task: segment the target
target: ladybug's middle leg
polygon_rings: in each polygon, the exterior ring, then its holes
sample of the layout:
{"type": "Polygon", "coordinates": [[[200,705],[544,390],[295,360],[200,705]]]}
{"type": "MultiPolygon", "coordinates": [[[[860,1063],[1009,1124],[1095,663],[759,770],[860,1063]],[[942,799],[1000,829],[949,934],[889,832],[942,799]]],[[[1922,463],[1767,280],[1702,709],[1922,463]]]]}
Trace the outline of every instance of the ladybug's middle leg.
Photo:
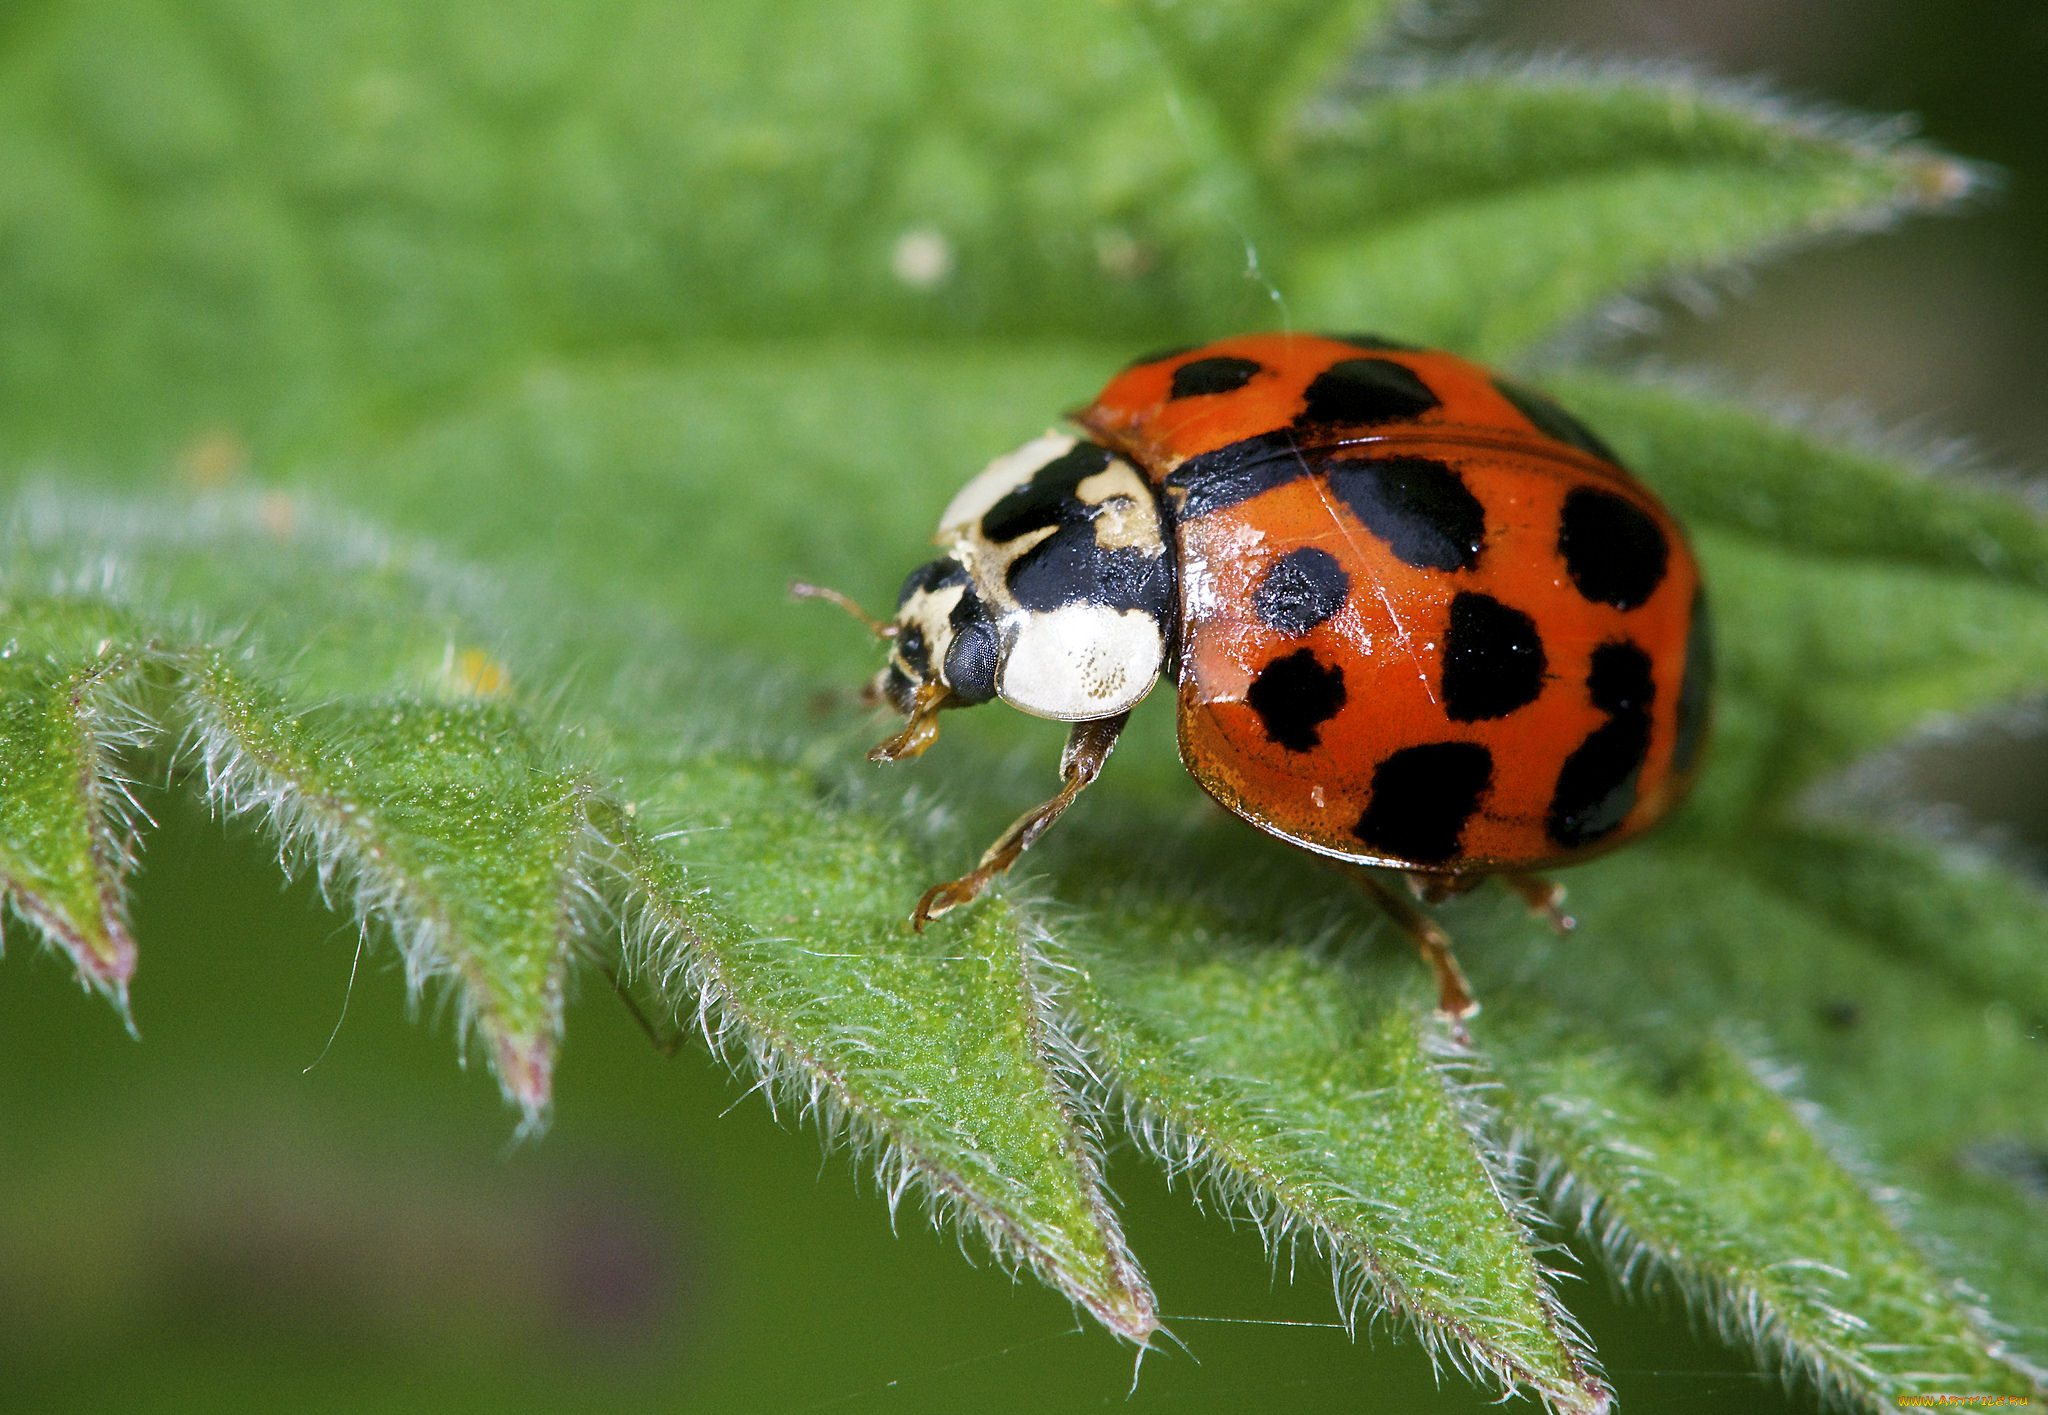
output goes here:
{"type": "Polygon", "coordinates": [[[935,885],[923,895],[911,917],[912,926],[920,931],[932,919],[975,899],[1057,820],[1099,773],[1130,715],[1128,711],[1110,717],[1074,723],[1061,759],[1062,787],[1056,796],[1019,817],[984,854],[974,871],[965,876],[935,885]]]}
{"type": "Polygon", "coordinates": [[[1329,862],[1375,899],[1393,920],[1413,940],[1434,973],[1439,991],[1439,1009],[1451,1022],[1454,1031],[1463,1037],[1463,1020],[1479,1012],[1479,1006],[1451,950],[1451,939],[1442,926],[1394,889],[1389,887],[1373,869],[1333,860],[1329,862]]]}
{"type": "Polygon", "coordinates": [[[1469,872],[1462,873],[1407,870],[1403,874],[1411,893],[1422,902],[1433,905],[1468,894],[1483,884],[1487,876],[1469,872]]]}

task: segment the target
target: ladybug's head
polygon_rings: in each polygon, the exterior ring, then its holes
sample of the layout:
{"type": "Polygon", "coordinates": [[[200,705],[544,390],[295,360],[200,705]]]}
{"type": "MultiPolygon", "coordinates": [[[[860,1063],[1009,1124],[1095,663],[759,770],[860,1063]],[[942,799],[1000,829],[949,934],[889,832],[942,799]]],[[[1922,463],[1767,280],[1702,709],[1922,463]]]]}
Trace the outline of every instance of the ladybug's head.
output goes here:
{"type": "Polygon", "coordinates": [[[916,569],[903,582],[893,620],[880,624],[838,593],[798,585],[795,594],[837,602],[891,644],[888,664],[867,687],[869,701],[886,701],[909,719],[904,729],[869,753],[880,763],[920,754],[935,740],[937,712],[997,698],[1033,716],[1066,721],[1102,720],[1128,711],[1150,690],[1166,663],[1177,611],[1174,567],[1156,494],[1135,467],[1107,447],[1066,434],[1050,433],[991,463],[955,496],[942,515],[935,541],[948,552],[916,569]]]}
{"type": "Polygon", "coordinates": [[[962,561],[950,553],[919,567],[907,576],[899,592],[889,663],[875,681],[873,691],[907,716],[917,716],[920,696],[931,697],[934,686],[943,690],[946,706],[972,706],[995,697],[1000,641],[995,618],[974,588],[962,561]]]}
{"type": "Polygon", "coordinates": [[[791,586],[797,598],[821,598],[839,605],[891,646],[887,664],[864,688],[862,698],[871,703],[886,702],[909,719],[903,730],[875,748],[869,756],[880,763],[921,754],[937,736],[936,714],[943,709],[976,705],[994,698],[1001,651],[996,620],[974,588],[962,561],[949,554],[917,568],[903,582],[894,619],[886,623],[874,619],[841,593],[801,583],[791,586]]]}

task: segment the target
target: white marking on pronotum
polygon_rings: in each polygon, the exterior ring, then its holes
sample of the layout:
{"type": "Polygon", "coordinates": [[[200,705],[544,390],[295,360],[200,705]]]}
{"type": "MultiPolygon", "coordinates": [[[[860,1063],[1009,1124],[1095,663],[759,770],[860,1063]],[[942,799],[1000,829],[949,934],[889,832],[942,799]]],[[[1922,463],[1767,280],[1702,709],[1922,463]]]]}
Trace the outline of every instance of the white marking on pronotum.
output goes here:
{"type": "Polygon", "coordinates": [[[1074,494],[1082,503],[1099,508],[1093,523],[1095,545],[1104,550],[1135,549],[1154,559],[1165,552],[1165,544],[1157,507],[1147,485],[1129,463],[1113,457],[1105,469],[1077,483],[1074,494]]]}
{"type": "Polygon", "coordinates": [[[964,534],[976,530],[979,519],[1003,497],[1027,484],[1038,470],[1071,452],[1078,442],[1076,437],[1051,430],[1009,453],[995,458],[959,491],[942,512],[932,543],[947,546],[964,534]]]}

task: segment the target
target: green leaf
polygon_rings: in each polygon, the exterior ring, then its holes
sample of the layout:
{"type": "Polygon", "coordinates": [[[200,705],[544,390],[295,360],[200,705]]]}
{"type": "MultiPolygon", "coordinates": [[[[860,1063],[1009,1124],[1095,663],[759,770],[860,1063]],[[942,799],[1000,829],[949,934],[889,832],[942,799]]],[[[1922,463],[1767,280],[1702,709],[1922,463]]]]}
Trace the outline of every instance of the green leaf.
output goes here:
{"type": "MultiPolygon", "coordinates": [[[[7,561],[12,574],[32,580],[81,555],[110,568],[100,602],[9,601],[29,622],[143,624],[168,601],[172,620],[263,621],[226,652],[159,647],[170,702],[200,787],[222,813],[251,816],[339,902],[392,936],[413,991],[448,977],[509,1098],[535,1128],[548,1109],[567,967],[608,954],[596,922],[624,914],[635,926],[630,964],[668,999],[691,999],[706,1033],[758,1073],[766,1089],[873,1159],[892,1206],[911,1188],[985,1237],[998,1257],[1029,1265],[1116,1331],[1140,1342],[1157,1326],[1154,1300],[1101,1188],[1098,1135],[1071,1082],[1080,1065],[1049,1021],[1048,981],[1001,917],[982,918],[969,939],[915,936],[903,921],[922,878],[886,822],[834,812],[803,774],[734,752],[691,749],[648,705],[673,698],[673,682],[565,691],[577,714],[552,734],[516,688],[548,660],[544,647],[520,656],[482,608],[500,593],[488,580],[296,502],[288,519],[273,500],[216,502],[196,510],[117,506],[44,492],[33,499],[7,561]],[[600,788],[622,770],[630,796],[600,788]],[[592,709],[626,702],[639,716],[592,709]]],[[[586,668],[639,639],[623,624],[619,642],[587,630],[578,648],[586,668]]],[[[33,826],[44,804],[26,797],[19,817],[33,826]]]]}
{"type": "Polygon", "coordinates": [[[1101,936],[1074,950],[1084,981],[1073,989],[1083,1018],[1117,1079],[1138,1136],[1174,1172],[1186,1172],[1256,1221],[1270,1248],[1305,1239],[1336,1268],[1340,1307],[1348,1324],[1361,1306],[1411,1322],[1432,1356],[1511,1390],[1526,1389],[1557,1410],[1605,1411],[1612,1397],[1575,1325],[1550,1288],[1514,1177],[1491,1148],[1488,1105],[1459,1070],[1469,1061],[1394,970],[1365,968],[1355,955],[1325,957],[1236,932],[1223,918],[1154,897],[1144,909],[1100,910],[1101,936]]]}
{"type": "Polygon", "coordinates": [[[1615,1272],[1671,1280],[1720,1324],[1812,1380],[1826,1401],[1888,1410],[1937,1383],[1957,1393],[2027,1396],[2038,1380],[1990,1330],[1972,1295],[1939,1278],[1898,1229],[1897,1217],[1844,1169],[1811,1129],[1812,1114],[1772,1088],[1725,1043],[1715,1040],[1653,1074],[1611,1052],[1590,1051],[1553,1032],[1498,1035],[1496,1048],[1510,1092],[1503,1110],[1546,1161],[1546,1202],[1600,1244],[1615,1272]]]}
{"type": "Polygon", "coordinates": [[[71,959],[81,983],[106,995],[127,1021],[128,991],[138,958],[127,910],[127,878],[136,863],[138,810],[125,764],[155,733],[135,702],[147,650],[106,637],[115,628],[104,613],[56,608],[17,601],[0,594],[0,737],[0,899],[71,959]]]}
{"type": "Polygon", "coordinates": [[[1174,73],[1184,94],[1213,106],[1224,115],[1239,141],[1257,151],[1295,122],[1303,107],[1326,91],[1339,78],[1344,62],[1367,43],[1397,7],[1396,0],[1347,0],[1335,5],[1307,0],[1225,0],[1198,6],[1167,0],[1134,0],[1131,6],[1174,73]]]}
{"type": "Polygon", "coordinates": [[[1581,935],[1562,947],[1527,951],[1488,988],[1490,1049],[1508,1084],[1506,1108],[1523,1126],[1560,1220],[1589,1224],[1619,1272],[1647,1258],[1697,1304],[1861,1409],[1893,1408],[1897,1396],[1966,1388],[2022,1393],[2038,1385],[2038,1370],[1983,1317],[1980,1298],[1954,1279],[1993,1293],[2006,1320],[2031,1320],[2041,1301],[2040,1274],[2012,1271],[2006,1250],[1986,1248],[1986,1215],[2023,1220],[2034,1202],[2018,1189],[1979,1197],[1979,1217],[1967,1223],[1933,1205],[1873,1205],[1867,1192],[1875,1172],[1947,1188],[1957,1158],[2048,1102],[2035,1057],[1942,969],[1895,958],[1885,937],[1861,932],[1776,889],[1743,854],[1657,849],[1626,877],[1582,878],[1573,888],[1581,935]],[[1765,1089],[1718,1037],[1732,1025],[1769,1039],[1774,1061],[1799,1065],[1796,1095],[1826,1104],[1821,1141],[1808,1131],[1814,1112],[1765,1089]],[[1944,1276],[1925,1257],[1930,1238],[1946,1256],[1944,1276]],[[1902,1240],[1898,1226],[1909,1217],[1919,1241],[1902,1240]],[[1869,1157],[1843,1164],[1845,1146],[1869,1157]]]}
{"type": "Polygon", "coordinates": [[[914,934],[905,926],[907,885],[918,877],[880,823],[823,811],[794,774],[712,760],[691,762],[656,779],[647,810],[681,819],[687,869],[644,844],[632,850],[625,880],[640,900],[638,963],[668,996],[694,999],[700,1026],[719,1051],[737,1052],[769,1091],[869,1157],[892,1210],[907,1190],[921,1191],[932,1209],[977,1230],[1000,1259],[1025,1262],[1116,1333],[1142,1342],[1157,1326],[1156,1304],[1102,1189],[1099,1142],[1072,1084],[1084,1070],[1052,1023],[1051,980],[1002,910],[983,910],[968,928],[914,934]],[[716,905],[696,899],[690,877],[715,881],[716,905]]]}
{"type": "MultiPolygon", "coordinates": [[[[399,948],[412,991],[443,975],[457,981],[463,1029],[473,1024],[483,1034],[504,1092],[536,1126],[549,1105],[568,957],[597,902],[589,875],[587,799],[593,788],[581,773],[550,768],[517,713],[486,701],[441,705],[394,699],[305,709],[245,681],[214,656],[190,668],[185,703],[205,792],[226,815],[261,814],[285,851],[317,871],[324,891],[349,893],[351,913],[385,925],[399,948]]],[[[486,699],[501,692],[502,669],[484,659],[469,671],[477,692],[486,699]]]]}

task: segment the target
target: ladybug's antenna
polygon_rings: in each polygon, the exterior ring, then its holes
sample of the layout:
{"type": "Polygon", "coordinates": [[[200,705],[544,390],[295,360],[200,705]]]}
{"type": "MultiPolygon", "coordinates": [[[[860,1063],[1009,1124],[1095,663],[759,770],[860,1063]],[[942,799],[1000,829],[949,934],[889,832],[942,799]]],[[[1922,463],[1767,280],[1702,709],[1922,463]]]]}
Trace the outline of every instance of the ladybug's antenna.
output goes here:
{"type": "Polygon", "coordinates": [[[790,585],[789,592],[792,598],[821,600],[833,604],[864,625],[876,638],[886,640],[895,638],[898,631],[896,625],[878,620],[867,612],[848,596],[836,590],[799,581],[790,585]]]}

